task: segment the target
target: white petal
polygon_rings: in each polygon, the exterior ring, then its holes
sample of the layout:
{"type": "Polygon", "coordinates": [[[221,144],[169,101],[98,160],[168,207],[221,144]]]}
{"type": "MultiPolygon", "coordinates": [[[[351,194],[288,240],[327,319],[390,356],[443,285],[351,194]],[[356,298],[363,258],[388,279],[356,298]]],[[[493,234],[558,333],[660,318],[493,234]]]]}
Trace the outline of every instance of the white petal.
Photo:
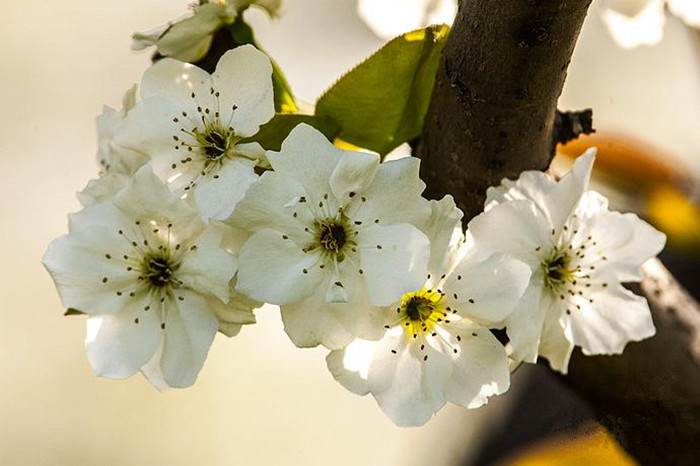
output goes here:
{"type": "Polygon", "coordinates": [[[165,318],[163,353],[161,364],[164,379],[168,386],[175,388],[183,388],[193,385],[202,367],[218,327],[217,319],[208,307],[205,299],[194,293],[186,292],[182,293],[183,301],[173,300],[171,305],[166,309],[165,318]]]}
{"type": "Polygon", "coordinates": [[[405,223],[420,225],[425,222],[431,211],[429,204],[421,195],[426,186],[418,177],[419,165],[419,160],[413,157],[407,157],[402,159],[381,163],[370,186],[361,193],[367,202],[353,203],[347,215],[369,224],[378,218],[382,224],[405,223]]]}
{"type": "Polygon", "coordinates": [[[197,220],[198,215],[196,211],[170,191],[166,186],[152,171],[150,166],[146,165],[135,174],[132,182],[115,196],[114,205],[124,212],[128,212],[130,217],[136,219],[165,219],[185,225],[190,224],[192,228],[197,227],[202,228],[203,224],[197,220]]]}
{"type": "Polygon", "coordinates": [[[338,164],[332,173],[330,180],[330,187],[335,197],[344,204],[348,202],[371,183],[380,165],[378,156],[374,154],[370,154],[357,151],[353,152],[349,151],[344,151],[338,164]]]}
{"type": "Polygon", "coordinates": [[[153,97],[160,97],[175,103],[191,101],[191,92],[204,96],[209,95],[209,91],[212,85],[212,81],[210,75],[199,67],[170,58],[164,58],[156,63],[144,73],[141,88],[141,96],[143,101],[153,97]]]}
{"type": "Polygon", "coordinates": [[[377,35],[385,39],[390,39],[403,33],[424,27],[430,24],[452,24],[457,10],[456,0],[359,0],[357,6],[357,13],[377,35]]]}
{"type": "Polygon", "coordinates": [[[105,377],[121,379],[132,375],[148,362],[156,351],[161,342],[160,323],[158,313],[154,311],[144,311],[144,307],[149,303],[145,295],[136,301],[131,301],[130,305],[121,312],[109,315],[99,315],[89,318],[87,325],[88,329],[86,341],[87,356],[96,375],[105,377]]]}
{"type": "Polygon", "coordinates": [[[633,281],[638,281],[642,279],[641,265],[647,260],[657,255],[664,247],[666,238],[664,234],[655,229],[634,214],[621,214],[617,212],[602,211],[590,219],[590,228],[589,233],[597,243],[594,252],[599,254],[592,255],[590,259],[598,268],[598,273],[609,279],[622,282],[633,281]],[[608,260],[600,261],[598,255],[604,255],[608,260]]]}
{"type": "Polygon", "coordinates": [[[629,49],[642,45],[654,45],[660,42],[663,37],[663,30],[665,22],[664,0],[603,0],[601,15],[604,22],[618,46],[629,49]]]}
{"type": "Polygon", "coordinates": [[[419,426],[425,424],[442,405],[443,401],[438,404],[431,394],[425,392],[423,385],[423,363],[422,356],[415,354],[406,338],[387,336],[379,342],[375,351],[375,356],[369,369],[368,380],[368,386],[380,407],[390,418],[393,422],[400,426],[419,426]]]}
{"type": "Polygon", "coordinates": [[[126,186],[130,180],[130,177],[120,174],[105,173],[101,178],[90,180],[85,188],[76,195],[83,206],[91,206],[101,202],[112,200],[118,192],[126,186]]]}
{"type": "Polygon", "coordinates": [[[521,298],[530,281],[531,269],[524,263],[502,254],[495,254],[482,261],[475,262],[466,258],[460,262],[446,280],[443,289],[446,294],[445,299],[446,304],[458,310],[460,315],[467,316],[484,324],[494,325],[498,324],[509,315],[521,298]]]}
{"type": "Polygon", "coordinates": [[[338,349],[344,347],[355,337],[346,330],[344,326],[338,319],[338,306],[348,306],[348,304],[332,304],[326,302],[326,296],[323,287],[316,292],[298,303],[281,306],[281,313],[285,331],[294,344],[298,347],[303,348],[314,347],[320,344],[329,349],[338,349]]]}
{"type": "Polygon", "coordinates": [[[246,143],[236,144],[234,148],[236,154],[252,159],[257,160],[266,160],[265,150],[259,143],[254,142],[250,143],[246,143]]]}
{"type": "Polygon", "coordinates": [[[555,312],[550,312],[550,316],[545,321],[539,351],[540,355],[548,360],[551,368],[561,373],[566,374],[568,370],[568,365],[574,346],[565,336],[565,330],[561,320],[558,315],[562,313],[558,310],[555,312]]]}
{"type": "Polygon", "coordinates": [[[617,285],[606,291],[590,295],[594,303],[572,313],[567,331],[573,343],[581,346],[584,354],[621,354],[628,341],[638,341],[655,335],[655,330],[648,304],[646,300],[617,285]]]}
{"type": "Polygon", "coordinates": [[[262,303],[255,301],[249,299],[240,293],[233,291],[231,299],[228,304],[224,304],[220,300],[213,298],[208,300],[210,307],[215,314],[219,323],[218,330],[227,336],[232,337],[238,334],[242,326],[256,323],[256,319],[252,309],[261,307],[262,303]]]}
{"type": "Polygon", "coordinates": [[[177,22],[170,27],[157,42],[159,52],[163,55],[187,62],[196,62],[205,56],[209,49],[215,32],[224,25],[226,9],[217,3],[205,3],[197,8],[194,15],[177,22]]]}
{"type": "Polygon", "coordinates": [[[479,215],[469,222],[467,233],[474,241],[474,249],[483,253],[502,253],[507,254],[526,263],[533,269],[540,267],[540,256],[538,251],[553,246],[554,241],[549,220],[535,206],[533,202],[525,200],[516,200],[497,205],[490,210],[479,215]]]}
{"type": "Polygon", "coordinates": [[[156,45],[157,41],[170,26],[172,24],[168,23],[157,27],[151,30],[142,33],[137,32],[132,35],[132,39],[131,50],[138,51],[156,45]]]}
{"type": "Polygon", "coordinates": [[[111,146],[147,155],[153,165],[153,169],[165,182],[175,173],[179,173],[184,166],[179,162],[183,157],[183,148],[175,149],[179,144],[173,137],[189,139],[181,130],[183,124],[188,126],[188,131],[201,125],[200,121],[187,121],[196,115],[196,102],[192,101],[183,102],[173,98],[155,96],[133,108],[125,118],[114,138],[111,146]],[[182,116],[182,111],[189,115],[188,119],[182,116]],[[171,168],[171,164],[176,164],[176,169],[171,168]],[[178,124],[172,120],[177,118],[178,124]]]}
{"type": "Polygon", "coordinates": [[[272,76],[272,67],[267,56],[250,45],[243,45],[225,53],[218,62],[213,78],[215,89],[220,92],[220,99],[222,120],[227,121],[232,106],[236,104],[237,108],[233,113],[231,125],[239,136],[248,137],[257,133],[259,126],[270,120],[274,115],[272,76]]]}
{"type": "Polygon", "coordinates": [[[69,232],[76,232],[85,230],[95,226],[111,228],[116,233],[123,224],[129,223],[129,219],[125,216],[123,212],[116,207],[110,202],[103,202],[85,208],[77,212],[68,214],[69,232]]]}
{"type": "Polygon", "coordinates": [[[504,393],[510,387],[510,374],[508,368],[508,361],[504,347],[499,342],[487,329],[482,328],[473,332],[465,332],[466,336],[462,338],[459,351],[454,359],[454,368],[451,378],[446,386],[445,397],[447,401],[469,408],[476,408],[485,404],[490,396],[504,393]],[[473,336],[474,332],[478,336],[473,336]]]}
{"type": "Polygon", "coordinates": [[[700,28],[700,4],[695,0],[667,0],[668,7],[671,13],[679,17],[689,26],[696,28],[700,28]]]}
{"type": "Polygon", "coordinates": [[[317,255],[302,252],[302,248],[290,239],[283,239],[283,233],[274,230],[264,229],[254,234],[242,248],[239,255],[239,261],[238,282],[235,288],[252,299],[273,304],[288,304],[297,303],[315,292],[325,293],[317,288],[324,275],[323,271],[316,265],[319,259],[317,255]]]}
{"type": "Polygon", "coordinates": [[[210,176],[202,177],[195,187],[194,193],[195,201],[204,219],[208,221],[212,219],[224,220],[230,216],[236,205],[244,196],[247,190],[258,178],[254,171],[254,164],[241,162],[236,160],[226,160],[216,173],[217,178],[210,176]]]}
{"type": "Polygon", "coordinates": [[[360,261],[369,298],[372,303],[379,306],[385,306],[399,300],[404,293],[414,291],[421,288],[425,279],[430,248],[430,244],[426,236],[413,226],[406,224],[384,226],[374,225],[361,230],[356,239],[360,248],[360,261]]]}
{"type": "Polygon", "coordinates": [[[333,311],[337,319],[347,331],[356,337],[368,340],[376,340],[382,337],[385,332],[385,325],[392,323],[395,318],[389,309],[375,306],[370,301],[365,285],[364,276],[358,273],[357,265],[347,260],[339,265],[340,276],[337,281],[341,282],[348,295],[347,303],[330,305],[329,309],[333,311]]]}
{"type": "Polygon", "coordinates": [[[541,274],[535,274],[532,279],[531,284],[526,290],[517,306],[505,321],[508,335],[511,342],[511,357],[516,360],[532,363],[536,362],[545,318],[548,314],[551,305],[551,301],[543,287],[541,274]]]}
{"type": "Polygon", "coordinates": [[[488,188],[485,209],[487,211],[495,205],[511,200],[524,199],[530,199],[538,206],[544,210],[546,205],[544,199],[546,195],[556,184],[554,180],[548,175],[539,171],[524,171],[516,181],[503,178],[501,186],[488,188]]]}
{"type": "Polygon", "coordinates": [[[293,179],[302,185],[306,192],[301,194],[312,196],[313,200],[318,200],[325,194],[331,192],[330,185],[331,175],[338,164],[343,153],[329,142],[324,135],[314,128],[305,124],[299,124],[290,133],[283,143],[279,153],[268,152],[267,156],[274,170],[282,175],[293,179]]]}
{"type": "Polygon", "coordinates": [[[64,307],[76,309],[89,314],[102,314],[117,313],[128,307],[128,300],[122,295],[124,291],[134,290],[138,285],[135,274],[128,272],[125,265],[118,259],[124,254],[131,253],[130,245],[115,230],[108,227],[95,226],[87,230],[74,231],[70,234],[58,238],[51,242],[43,258],[43,263],[54,280],[64,307]]]}
{"type": "Polygon", "coordinates": [[[138,94],[138,86],[139,85],[135,84],[125,92],[122,98],[122,102],[123,112],[127,113],[137,104],[138,94]]]}
{"type": "Polygon", "coordinates": [[[547,209],[553,226],[558,234],[576,208],[588,187],[593,165],[595,159],[596,149],[594,148],[588,150],[575,161],[572,171],[566,174],[547,194],[545,198],[547,209]]]}
{"type": "Polygon", "coordinates": [[[369,369],[373,359],[378,342],[357,339],[353,341],[343,349],[331,351],[326,358],[327,367],[333,376],[343,387],[356,394],[361,395],[365,395],[369,393],[369,389],[367,381],[369,369]]]}
{"type": "Polygon", "coordinates": [[[339,279],[339,277],[334,276],[329,282],[326,293],[325,297],[325,301],[330,304],[346,303],[350,300],[350,295],[347,289],[343,283],[339,279]]]}
{"type": "Polygon", "coordinates": [[[258,179],[247,191],[244,198],[238,203],[233,215],[226,221],[235,227],[252,232],[267,228],[275,229],[286,233],[294,240],[302,242],[308,240],[308,235],[304,232],[304,228],[313,224],[313,217],[306,206],[300,205],[296,202],[293,206],[287,206],[290,200],[299,199],[304,193],[304,188],[291,177],[273,171],[269,171],[262,174],[258,179]],[[293,217],[295,212],[298,217],[293,217]]]}
{"type": "Polygon", "coordinates": [[[440,201],[430,201],[431,215],[419,228],[430,240],[431,247],[428,271],[432,276],[438,277],[449,272],[454,264],[458,257],[457,253],[464,240],[464,234],[461,227],[462,211],[457,208],[451,195],[447,195],[440,201]]]}
{"type": "Polygon", "coordinates": [[[184,256],[178,271],[178,278],[182,280],[187,288],[203,293],[210,293],[219,298],[222,302],[227,303],[230,297],[229,284],[237,269],[237,262],[236,258],[221,248],[222,237],[220,230],[209,228],[195,240],[196,249],[190,249],[184,256]]]}
{"type": "Polygon", "coordinates": [[[160,364],[162,358],[163,344],[161,337],[161,342],[153,356],[141,369],[141,371],[145,378],[158,390],[162,392],[170,390],[171,388],[166,382],[163,377],[163,373],[160,364]]]}
{"type": "Polygon", "coordinates": [[[275,18],[279,17],[280,11],[282,7],[283,0],[255,0],[254,4],[266,10],[271,17],[275,18]]]}

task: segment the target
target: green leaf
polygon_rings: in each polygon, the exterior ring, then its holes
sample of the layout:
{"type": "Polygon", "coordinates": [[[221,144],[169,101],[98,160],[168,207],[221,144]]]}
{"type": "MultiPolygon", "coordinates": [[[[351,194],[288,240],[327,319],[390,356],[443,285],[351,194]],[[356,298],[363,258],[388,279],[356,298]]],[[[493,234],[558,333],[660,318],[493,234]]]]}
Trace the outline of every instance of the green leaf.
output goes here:
{"type": "Polygon", "coordinates": [[[394,39],[363,62],[343,76],[318,99],[316,106],[316,115],[329,117],[341,126],[339,138],[357,146],[385,154],[402,144],[420,136],[424,118],[427,111],[441,54],[449,32],[449,26],[436,25],[407,33],[394,39]]]}
{"type": "MultiPolygon", "coordinates": [[[[276,112],[292,113],[297,112],[298,108],[292,93],[291,88],[281,70],[274,60],[270,57],[271,62],[273,69],[272,79],[273,83],[275,108],[276,112]]],[[[251,44],[268,55],[258,44],[251,27],[246,23],[240,14],[230,27],[232,36],[235,43],[239,45],[251,44]]]]}
{"type": "Polygon", "coordinates": [[[341,128],[336,123],[327,118],[310,115],[277,113],[269,122],[262,126],[256,135],[240,142],[258,142],[267,150],[279,151],[282,143],[294,127],[301,123],[309,124],[320,131],[332,142],[341,128]]]}
{"type": "Polygon", "coordinates": [[[85,315],[85,313],[81,311],[71,308],[70,308],[65,311],[64,316],[70,316],[81,315],[85,315]]]}

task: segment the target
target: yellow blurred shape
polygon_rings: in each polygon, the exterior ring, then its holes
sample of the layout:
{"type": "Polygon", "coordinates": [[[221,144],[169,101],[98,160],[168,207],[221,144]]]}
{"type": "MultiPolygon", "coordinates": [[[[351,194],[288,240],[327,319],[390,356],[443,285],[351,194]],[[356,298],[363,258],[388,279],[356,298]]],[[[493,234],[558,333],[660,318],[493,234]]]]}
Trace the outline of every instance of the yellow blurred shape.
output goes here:
{"type": "Polygon", "coordinates": [[[354,151],[362,151],[366,150],[362,148],[354,145],[339,138],[335,138],[333,142],[334,145],[338,148],[343,150],[354,151]]]}
{"type": "Polygon", "coordinates": [[[408,41],[420,41],[424,40],[425,36],[425,30],[423,29],[419,29],[406,33],[403,37],[408,41]]]}
{"type": "Polygon", "coordinates": [[[663,151],[632,137],[611,133],[601,132],[586,136],[582,136],[578,139],[557,147],[557,152],[572,157],[577,157],[591,147],[597,147],[597,152],[595,169],[614,179],[618,183],[626,184],[636,191],[640,188],[644,188],[658,184],[672,183],[684,178],[683,170],[666,161],[670,159],[663,151]]]}
{"type": "Polygon", "coordinates": [[[680,192],[671,186],[660,185],[649,192],[647,199],[647,215],[654,225],[666,233],[670,240],[675,246],[684,247],[697,246],[700,241],[700,210],[680,192]]]}
{"type": "Polygon", "coordinates": [[[610,433],[602,427],[597,427],[593,430],[586,429],[579,435],[568,438],[560,436],[546,444],[537,446],[514,459],[503,464],[513,466],[587,466],[594,465],[617,466],[634,466],[638,464],[625,452],[610,433]]]}

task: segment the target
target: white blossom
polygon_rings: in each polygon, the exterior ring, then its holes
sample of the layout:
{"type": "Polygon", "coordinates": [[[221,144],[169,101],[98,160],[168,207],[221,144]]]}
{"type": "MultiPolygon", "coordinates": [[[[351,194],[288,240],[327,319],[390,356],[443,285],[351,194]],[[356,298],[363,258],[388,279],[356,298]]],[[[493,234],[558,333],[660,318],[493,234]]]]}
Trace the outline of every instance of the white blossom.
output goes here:
{"type": "Polygon", "coordinates": [[[669,11],[680,18],[690,27],[700,28],[700,3],[696,0],[602,0],[600,5],[602,18],[616,43],[622,48],[629,49],[644,45],[656,45],[662,40],[666,17],[665,7],[668,7],[669,11]]]}
{"type": "Polygon", "coordinates": [[[78,194],[78,198],[82,205],[87,206],[113,198],[116,193],[126,186],[135,172],[147,162],[147,156],[142,152],[121,147],[114,143],[114,137],[119,131],[125,116],[136,105],[136,95],[137,87],[133,86],[125,94],[123,98],[123,107],[121,111],[105,106],[102,113],[97,119],[98,145],[97,158],[101,173],[99,178],[90,181],[86,187],[78,194]]]}
{"type": "MultiPolygon", "coordinates": [[[[500,394],[508,389],[510,381],[506,350],[488,329],[499,327],[516,304],[528,284],[531,270],[524,264],[499,253],[480,259],[464,241],[460,220],[463,214],[455,206],[451,197],[432,203],[432,214],[424,229],[431,241],[431,255],[422,287],[394,297],[393,304],[381,309],[379,325],[383,325],[386,332],[379,341],[355,340],[342,350],[332,351],[327,358],[327,364],[334,377],[349,390],[360,395],[372,393],[379,405],[396,424],[403,426],[422,425],[447,402],[474,409],[486,403],[489,396],[500,394]]],[[[378,312],[374,310],[358,308],[357,312],[378,312]]]]}
{"type": "Polygon", "coordinates": [[[641,340],[654,335],[655,331],[647,301],[623,288],[622,283],[642,280],[640,265],[661,251],[666,237],[633,214],[622,214],[608,210],[607,200],[597,192],[587,190],[595,152],[589,151],[577,160],[572,171],[557,183],[541,172],[524,172],[516,182],[504,180],[503,185],[488,191],[486,212],[472,220],[468,227],[477,248],[483,253],[502,252],[517,258],[528,264],[533,272],[530,284],[516,310],[506,320],[507,332],[512,344],[512,358],[534,363],[538,354],[547,358],[554,369],[566,373],[573,346],[578,345],[586,355],[621,353],[628,342],[641,340]]]}
{"type": "Polygon", "coordinates": [[[293,129],[278,153],[268,151],[267,156],[274,171],[268,171],[252,186],[231,217],[231,224],[254,233],[241,250],[237,289],[253,299],[280,305],[286,332],[297,346],[306,347],[321,344],[330,348],[340,348],[365,329],[372,329],[371,316],[356,312],[354,307],[343,305],[351,298],[386,305],[399,295],[420,285],[428,255],[428,240],[414,225],[421,224],[429,214],[429,203],[420,196],[425,186],[418,177],[419,161],[413,157],[380,164],[378,155],[337,149],[315,128],[302,124],[293,129]]]}
{"type": "Polygon", "coordinates": [[[142,102],[129,112],[115,139],[120,146],[148,153],[155,172],[179,195],[192,196],[204,220],[227,218],[248,188],[257,178],[254,168],[258,165],[266,165],[264,150],[258,143],[241,141],[256,134],[260,126],[274,117],[272,69],[269,58],[248,44],[227,52],[221,57],[213,76],[193,65],[166,58],[153,65],[144,75],[141,88],[142,102]]]}
{"type": "Polygon", "coordinates": [[[89,360],[96,375],[114,378],[129,377],[140,369],[160,388],[189,386],[194,383],[218,328],[228,335],[235,334],[241,325],[255,321],[247,302],[231,302],[230,282],[236,270],[237,262],[234,256],[222,248],[222,229],[202,222],[196,210],[173,194],[146,166],[136,173],[132,182],[115,196],[114,200],[97,204],[70,216],[70,233],[52,241],[42,261],[55,281],[64,306],[89,315],[86,345],[89,360]]]}
{"type": "Polygon", "coordinates": [[[283,0],[209,0],[200,5],[194,5],[194,15],[164,25],[147,32],[133,34],[132,50],[141,50],[151,46],[156,46],[159,54],[185,62],[194,63],[203,58],[209,50],[215,33],[221,28],[231,25],[244,10],[253,5],[263,8],[273,18],[278,16],[283,0]]]}
{"type": "Polygon", "coordinates": [[[425,27],[432,24],[452,24],[457,12],[457,0],[358,0],[357,9],[358,14],[378,37],[389,39],[410,31],[425,27]]]}

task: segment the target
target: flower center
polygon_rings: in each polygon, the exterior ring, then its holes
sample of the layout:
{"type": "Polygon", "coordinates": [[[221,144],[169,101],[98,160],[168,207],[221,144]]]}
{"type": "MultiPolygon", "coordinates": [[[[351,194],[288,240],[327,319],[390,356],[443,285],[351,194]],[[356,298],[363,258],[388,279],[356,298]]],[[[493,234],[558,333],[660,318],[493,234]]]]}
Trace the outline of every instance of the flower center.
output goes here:
{"type": "MultiPolygon", "coordinates": [[[[321,252],[327,259],[329,258],[338,263],[343,262],[348,251],[357,252],[356,242],[352,239],[355,232],[349,225],[350,221],[342,213],[335,217],[322,220],[314,220],[314,241],[303,249],[304,252],[308,252],[320,247],[321,252]]],[[[312,232],[307,227],[306,232],[312,232]]]]}
{"type": "Polygon", "coordinates": [[[558,248],[554,248],[549,258],[542,261],[542,266],[544,273],[546,286],[551,290],[558,293],[565,292],[572,294],[566,290],[571,290],[590,278],[577,263],[577,259],[582,256],[576,255],[558,248]]]}
{"type": "Polygon", "coordinates": [[[410,334],[415,338],[420,333],[427,333],[432,332],[437,323],[445,321],[447,315],[441,303],[443,294],[436,290],[428,289],[425,288],[418,292],[407,293],[403,295],[398,310],[400,323],[406,330],[410,334]]]}
{"type": "Polygon", "coordinates": [[[330,222],[321,222],[318,228],[319,242],[322,248],[328,251],[337,252],[341,250],[345,244],[347,236],[345,227],[332,221],[330,222]]]}
{"type": "Polygon", "coordinates": [[[212,161],[215,161],[219,159],[226,153],[227,143],[227,137],[218,131],[212,131],[204,134],[202,145],[207,158],[212,161]]]}
{"type": "Polygon", "coordinates": [[[413,321],[425,321],[431,316],[435,307],[436,303],[423,296],[417,295],[412,295],[404,304],[404,309],[408,318],[413,321]]]}
{"type": "Polygon", "coordinates": [[[178,267],[178,264],[174,264],[169,258],[161,255],[158,256],[150,255],[144,258],[144,270],[142,275],[152,286],[159,288],[169,285],[172,283],[179,283],[173,276],[178,267]]]}
{"type": "Polygon", "coordinates": [[[543,265],[548,280],[552,283],[561,283],[571,278],[573,271],[569,269],[570,259],[566,253],[555,253],[554,257],[550,260],[543,263],[543,265]]]}

